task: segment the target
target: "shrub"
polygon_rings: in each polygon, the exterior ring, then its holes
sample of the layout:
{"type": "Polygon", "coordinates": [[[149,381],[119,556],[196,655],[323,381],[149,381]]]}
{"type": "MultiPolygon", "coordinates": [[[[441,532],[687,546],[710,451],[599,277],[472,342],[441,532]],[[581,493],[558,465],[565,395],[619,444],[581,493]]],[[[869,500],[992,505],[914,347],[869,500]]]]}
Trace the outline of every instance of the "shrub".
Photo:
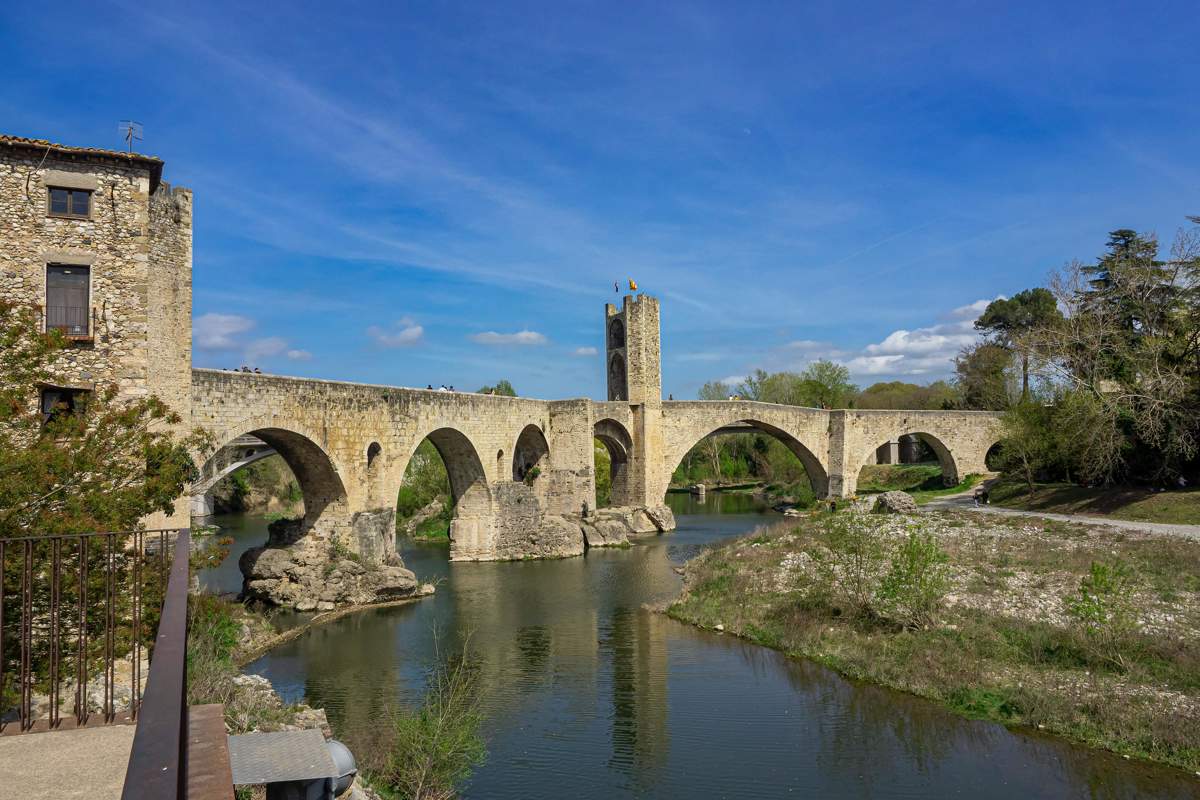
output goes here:
{"type": "Polygon", "coordinates": [[[880,584],[879,591],[880,602],[885,615],[906,627],[925,628],[932,624],[934,614],[940,606],[949,584],[946,552],[942,550],[933,536],[913,528],[892,554],[890,567],[880,584]]]}
{"type": "Polygon", "coordinates": [[[830,593],[832,601],[843,606],[845,611],[857,616],[872,616],[876,614],[876,594],[886,550],[879,534],[879,525],[873,518],[858,514],[829,515],[824,519],[817,537],[823,547],[813,550],[810,555],[815,563],[825,589],[830,593]]]}
{"type": "Polygon", "coordinates": [[[1092,562],[1088,574],[1081,579],[1077,594],[1067,599],[1067,613],[1079,624],[1085,640],[1093,654],[1122,671],[1128,666],[1124,651],[1138,623],[1132,608],[1131,595],[1137,583],[1133,570],[1120,559],[1109,562],[1092,562]]]}
{"type": "Polygon", "coordinates": [[[373,725],[369,730],[349,731],[347,737],[354,751],[359,754],[368,780],[376,786],[380,785],[392,796],[406,800],[449,800],[457,795],[457,788],[486,757],[486,746],[480,734],[482,718],[478,702],[478,667],[466,656],[460,656],[435,669],[430,678],[430,686],[422,706],[414,711],[392,712],[390,722],[381,731],[373,725]]]}

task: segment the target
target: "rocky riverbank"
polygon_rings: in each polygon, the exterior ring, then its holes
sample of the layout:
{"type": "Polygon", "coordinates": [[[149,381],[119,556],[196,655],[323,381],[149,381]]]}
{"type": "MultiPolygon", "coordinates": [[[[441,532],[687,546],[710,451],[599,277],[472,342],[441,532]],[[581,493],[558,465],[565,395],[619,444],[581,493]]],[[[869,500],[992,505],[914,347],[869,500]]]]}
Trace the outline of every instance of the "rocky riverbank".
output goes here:
{"type": "Polygon", "coordinates": [[[932,699],[964,715],[1051,732],[1090,745],[1195,771],[1200,765],[1200,542],[1037,520],[982,519],[966,513],[874,514],[813,514],[776,525],[700,555],[684,567],[685,590],[667,612],[675,618],[826,664],[843,673],[932,699]]]}

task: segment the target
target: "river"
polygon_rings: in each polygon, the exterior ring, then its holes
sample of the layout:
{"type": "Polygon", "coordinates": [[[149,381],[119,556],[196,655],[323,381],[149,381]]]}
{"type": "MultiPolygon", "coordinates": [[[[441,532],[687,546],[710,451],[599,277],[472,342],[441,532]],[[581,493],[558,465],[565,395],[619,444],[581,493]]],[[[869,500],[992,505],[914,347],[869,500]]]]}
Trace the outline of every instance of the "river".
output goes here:
{"type": "MultiPolygon", "coordinates": [[[[421,579],[438,584],[435,596],[410,605],[364,611],[316,628],[249,665],[246,671],[267,676],[284,697],[325,708],[334,730],[372,720],[387,703],[419,704],[427,672],[437,655],[469,634],[470,650],[479,660],[489,757],[464,790],[465,798],[827,798],[1198,797],[1200,784],[1181,772],[1147,766],[1045,737],[955,716],[924,700],[843,679],[828,669],[726,636],[701,631],[642,608],[678,595],[681,580],[673,569],[705,547],[779,518],[746,495],[710,493],[702,503],[685,495],[670,496],[679,527],[671,534],[643,539],[629,549],[590,551],[584,558],[500,563],[449,563],[447,546],[401,544],[403,558],[421,579]]],[[[201,577],[210,590],[238,589],[237,555],[266,538],[263,518],[231,515],[214,519],[236,540],[227,564],[201,577]]]]}

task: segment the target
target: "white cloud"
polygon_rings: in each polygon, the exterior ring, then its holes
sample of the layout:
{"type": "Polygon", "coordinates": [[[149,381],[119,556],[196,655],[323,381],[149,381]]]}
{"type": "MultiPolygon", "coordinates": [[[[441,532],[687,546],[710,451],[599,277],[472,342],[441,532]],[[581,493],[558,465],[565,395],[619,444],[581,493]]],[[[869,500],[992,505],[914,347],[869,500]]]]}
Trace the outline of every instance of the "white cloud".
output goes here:
{"type": "Polygon", "coordinates": [[[246,360],[252,363],[264,358],[276,356],[288,350],[288,343],[284,338],[275,336],[262,338],[252,341],[246,346],[245,353],[246,360]]]}
{"type": "Polygon", "coordinates": [[[942,318],[949,321],[911,330],[901,329],[892,332],[881,341],[866,346],[862,353],[846,362],[852,373],[858,375],[924,376],[935,377],[948,375],[952,371],[954,359],[962,349],[978,342],[981,336],[974,328],[974,322],[992,300],[982,299],[956,308],[942,318]]]}
{"type": "Polygon", "coordinates": [[[234,314],[210,313],[197,317],[193,322],[193,339],[198,349],[212,351],[226,351],[239,349],[241,344],[236,337],[247,332],[255,327],[255,321],[249,318],[234,314]]]}
{"type": "Polygon", "coordinates": [[[540,333],[529,330],[522,330],[517,332],[504,334],[493,331],[489,331],[472,335],[468,338],[477,343],[488,345],[542,345],[548,342],[547,337],[540,333]]]}
{"type": "Polygon", "coordinates": [[[747,376],[743,375],[732,375],[734,376],[729,376],[719,379],[719,382],[725,384],[731,388],[735,388],[746,381],[747,376]]]}
{"type": "Polygon", "coordinates": [[[594,347],[577,347],[572,354],[577,357],[588,357],[598,355],[598,349],[594,347]]]}
{"type": "Polygon", "coordinates": [[[1005,299],[1005,295],[999,295],[991,300],[985,299],[981,299],[969,304],[956,308],[950,312],[949,317],[957,319],[968,319],[972,324],[994,300],[1005,299]]]}
{"type": "Polygon", "coordinates": [[[244,364],[253,365],[262,360],[284,355],[290,360],[309,360],[312,356],[309,351],[291,348],[287,339],[277,336],[271,336],[248,340],[245,335],[257,327],[256,320],[241,315],[210,312],[195,318],[193,325],[193,340],[198,350],[217,352],[239,352],[244,364]]]}
{"type": "Polygon", "coordinates": [[[378,326],[372,326],[367,329],[367,334],[380,346],[390,348],[396,348],[416,345],[422,341],[424,332],[423,327],[417,324],[411,317],[405,316],[398,320],[391,329],[385,329],[378,326]]]}

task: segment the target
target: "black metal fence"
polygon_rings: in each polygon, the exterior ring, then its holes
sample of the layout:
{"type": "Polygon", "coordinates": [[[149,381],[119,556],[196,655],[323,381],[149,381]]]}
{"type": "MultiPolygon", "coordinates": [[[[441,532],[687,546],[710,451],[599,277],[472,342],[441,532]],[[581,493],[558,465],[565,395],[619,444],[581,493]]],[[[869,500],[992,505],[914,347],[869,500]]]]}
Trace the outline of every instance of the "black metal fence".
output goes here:
{"type": "Polygon", "coordinates": [[[143,661],[149,658],[152,688],[160,679],[159,663],[167,654],[176,659],[173,649],[163,652],[161,642],[179,643],[179,682],[182,687],[187,592],[188,530],[156,530],[0,539],[0,733],[8,734],[137,720],[143,709],[143,661]],[[178,595],[169,621],[163,603],[178,595]]]}

